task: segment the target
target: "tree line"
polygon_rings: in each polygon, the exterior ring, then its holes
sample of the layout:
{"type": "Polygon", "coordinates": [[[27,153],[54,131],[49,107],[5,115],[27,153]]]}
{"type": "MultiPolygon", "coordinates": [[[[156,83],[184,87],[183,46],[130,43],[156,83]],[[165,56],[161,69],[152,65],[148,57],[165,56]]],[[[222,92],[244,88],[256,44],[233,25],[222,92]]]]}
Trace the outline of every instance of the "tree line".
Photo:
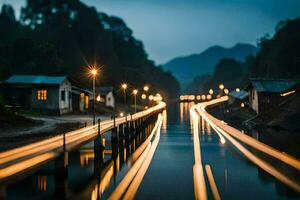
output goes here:
{"type": "Polygon", "coordinates": [[[148,59],[148,56],[144,49],[142,42],[134,38],[131,29],[127,27],[125,23],[122,19],[99,12],[94,7],[90,7],[77,0],[41,0],[37,1],[27,0],[26,6],[21,9],[20,20],[16,19],[13,7],[9,5],[3,5],[0,14],[0,80],[3,80],[13,74],[54,75],[68,75],[77,83],[81,86],[87,88],[91,86],[90,81],[87,76],[87,67],[93,65],[100,67],[100,75],[97,81],[98,85],[114,86],[115,88],[119,88],[121,82],[126,82],[130,85],[141,88],[145,84],[150,84],[152,89],[163,94],[166,97],[176,97],[179,91],[179,84],[175,78],[168,72],[164,72],[160,66],[156,66],[154,62],[148,59]]]}

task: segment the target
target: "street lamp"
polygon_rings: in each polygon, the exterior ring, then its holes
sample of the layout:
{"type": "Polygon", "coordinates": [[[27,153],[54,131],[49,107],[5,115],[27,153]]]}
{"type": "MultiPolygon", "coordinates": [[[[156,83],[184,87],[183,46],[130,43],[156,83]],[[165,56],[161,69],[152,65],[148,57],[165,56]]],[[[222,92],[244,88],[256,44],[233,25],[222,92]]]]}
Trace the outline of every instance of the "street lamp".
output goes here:
{"type": "Polygon", "coordinates": [[[213,89],[210,89],[209,92],[210,95],[213,95],[214,92],[213,89]]]}
{"type": "Polygon", "coordinates": [[[146,94],[142,94],[141,97],[144,101],[147,97],[146,94]]]}
{"type": "Polygon", "coordinates": [[[236,92],[240,92],[240,88],[236,88],[236,92]]]}
{"type": "Polygon", "coordinates": [[[137,109],[136,108],[136,98],[138,91],[139,90],[135,89],[133,90],[134,98],[135,112],[135,114],[137,109]]]}
{"type": "Polygon", "coordinates": [[[149,90],[149,86],[145,85],[147,86],[144,86],[143,90],[146,92],[150,91],[149,90]]]}
{"type": "Polygon", "coordinates": [[[98,71],[95,67],[91,69],[90,68],[90,73],[93,78],[93,125],[95,125],[95,95],[96,97],[95,92],[95,80],[98,73],[98,71]]]}
{"type": "Polygon", "coordinates": [[[222,84],[220,84],[219,87],[219,89],[223,90],[225,86],[222,84]]]}
{"type": "Polygon", "coordinates": [[[127,87],[128,87],[126,83],[123,83],[121,86],[123,90],[124,96],[124,104],[126,104],[126,91],[127,87]]]}

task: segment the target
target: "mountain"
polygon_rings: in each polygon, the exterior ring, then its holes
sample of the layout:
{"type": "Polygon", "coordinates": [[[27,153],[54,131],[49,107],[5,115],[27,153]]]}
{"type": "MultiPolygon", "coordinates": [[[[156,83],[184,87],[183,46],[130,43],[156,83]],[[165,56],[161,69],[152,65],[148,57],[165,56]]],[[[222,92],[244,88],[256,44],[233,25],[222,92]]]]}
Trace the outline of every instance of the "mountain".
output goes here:
{"type": "Polygon", "coordinates": [[[230,58],[235,59],[239,61],[244,61],[248,55],[253,54],[257,54],[258,48],[250,44],[240,44],[240,43],[230,48],[225,48],[221,46],[213,46],[207,49],[199,54],[195,54],[188,56],[181,57],[175,58],[163,65],[165,70],[171,72],[180,82],[184,84],[192,81],[195,76],[200,76],[208,73],[212,73],[216,65],[221,59],[226,58],[230,58]]]}

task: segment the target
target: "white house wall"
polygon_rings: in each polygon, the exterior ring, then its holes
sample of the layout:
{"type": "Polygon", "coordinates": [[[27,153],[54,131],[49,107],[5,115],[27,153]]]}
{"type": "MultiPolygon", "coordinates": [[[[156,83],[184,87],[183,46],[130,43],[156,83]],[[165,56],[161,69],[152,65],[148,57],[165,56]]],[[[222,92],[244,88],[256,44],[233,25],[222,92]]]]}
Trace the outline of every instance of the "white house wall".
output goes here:
{"type": "Polygon", "coordinates": [[[63,84],[60,85],[59,90],[59,105],[60,113],[62,114],[67,113],[72,111],[72,100],[70,96],[72,87],[70,81],[66,80],[63,84]],[[61,97],[61,92],[64,91],[65,91],[65,101],[63,101],[61,97]]]}

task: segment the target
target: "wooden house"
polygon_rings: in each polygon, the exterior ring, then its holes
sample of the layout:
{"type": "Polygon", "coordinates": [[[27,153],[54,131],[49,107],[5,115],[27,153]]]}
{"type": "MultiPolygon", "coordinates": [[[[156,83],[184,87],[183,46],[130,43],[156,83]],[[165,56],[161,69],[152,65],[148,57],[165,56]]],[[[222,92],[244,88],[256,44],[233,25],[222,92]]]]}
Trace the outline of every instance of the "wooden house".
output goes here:
{"type": "Polygon", "coordinates": [[[47,76],[25,75],[13,75],[3,83],[3,91],[5,100],[7,104],[12,105],[20,105],[23,109],[36,111],[41,113],[52,114],[63,114],[68,113],[72,111],[72,95],[71,90],[72,84],[68,77],[64,76],[47,76]]]}
{"type": "Polygon", "coordinates": [[[251,79],[249,84],[246,89],[249,93],[249,105],[257,114],[262,115],[266,113],[279,106],[288,96],[292,95],[298,91],[299,81],[299,80],[276,79],[251,79]]]}

